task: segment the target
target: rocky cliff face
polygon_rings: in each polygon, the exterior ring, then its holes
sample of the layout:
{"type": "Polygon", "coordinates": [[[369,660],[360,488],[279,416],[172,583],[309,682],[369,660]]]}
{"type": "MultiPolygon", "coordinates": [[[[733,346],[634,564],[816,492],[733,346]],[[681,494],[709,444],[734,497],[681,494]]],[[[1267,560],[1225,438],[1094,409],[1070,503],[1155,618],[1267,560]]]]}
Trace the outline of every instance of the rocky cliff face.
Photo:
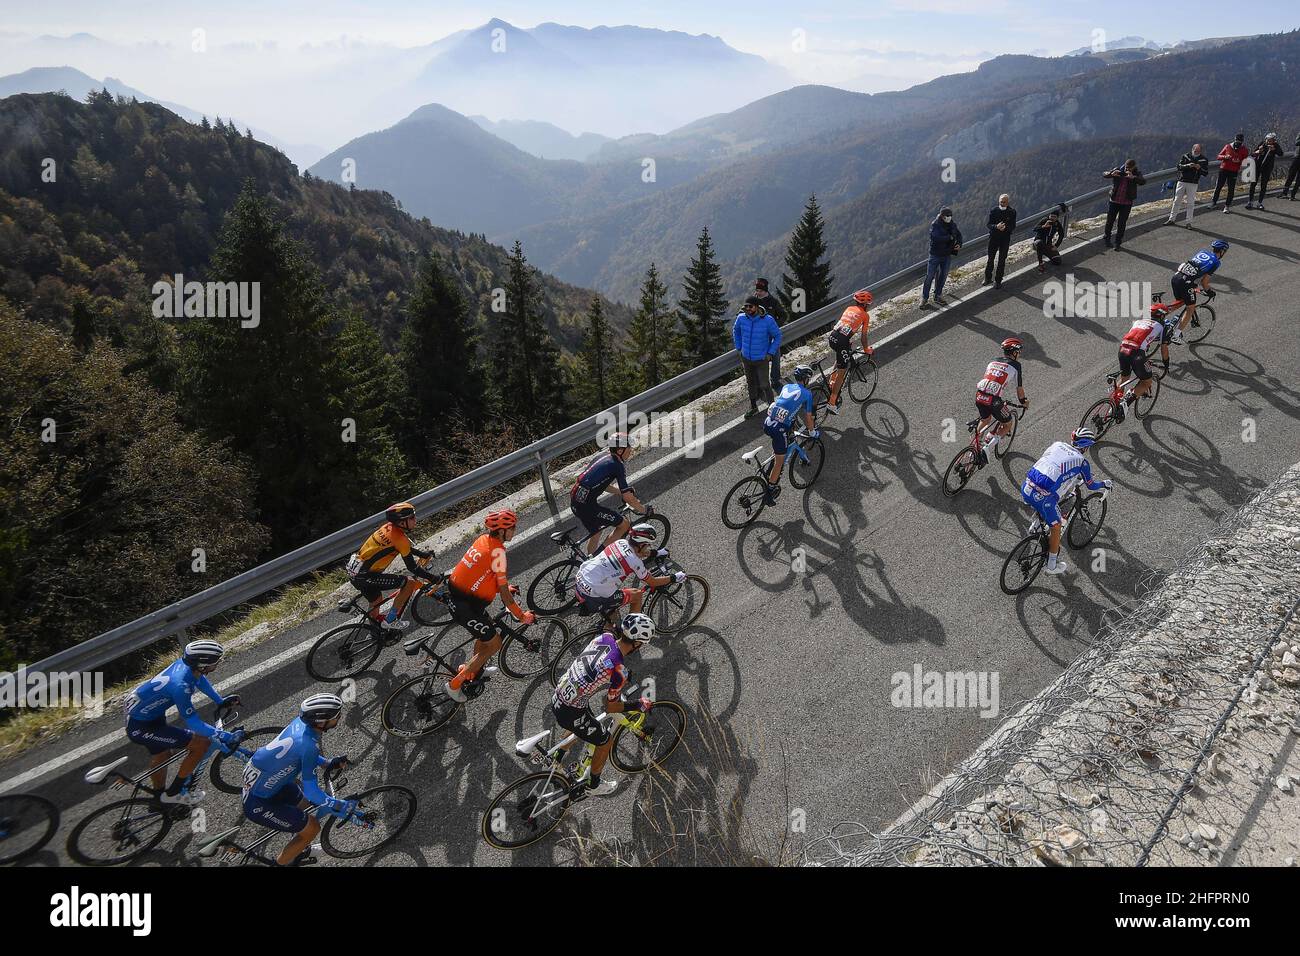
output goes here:
{"type": "Polygon", "coordinates": [[[1097,134],[1097,126],[1083,109],[1079,95],[1045,91],[1032,93],[1009,101],[1005,108],[976,123],[943,137],[931,150],[931,156],[937,160],[954,156],[966,162],[984,161],[1012,151],[1061,140],[1077,140],[1097,134]]]}

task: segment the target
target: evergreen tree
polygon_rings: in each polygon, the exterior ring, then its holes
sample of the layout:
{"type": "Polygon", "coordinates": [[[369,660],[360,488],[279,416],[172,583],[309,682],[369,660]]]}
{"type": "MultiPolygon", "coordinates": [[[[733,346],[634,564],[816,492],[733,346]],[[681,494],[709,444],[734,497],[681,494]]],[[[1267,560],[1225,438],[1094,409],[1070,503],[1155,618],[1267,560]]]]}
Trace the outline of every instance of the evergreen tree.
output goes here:
{"type": "Polygon", "coordinates": [[[639,305],[629,328],[629,345],[621,357],[619,379],[624,395],[636,394],[667,379],[673,370],[673,358],[679,352],[680,336],[677,332],[677,317],[670,309],[667,300],[668,288],[660,279],[656,265],[652,262],[646,272],[640,291],[639,305]]]}
{"type": "Polygon", "coordinates": [[[684,329],[683,358],[690,365],[700,364],[721,353],[728,342],[721,318],[728,308],[719,267],[715,260],[712,242],[706,225],[697,241],[697,250],[683,281],[684,297],[678,301],[679,315],[684,329]]]}
{"type": "Polygon", "coordinates": [[[824,222],[816,197],[812,194],[792,235],[784,261],[787,271],[782,276],[778,296],[786,312],[792,318],[814,311],[832,302],[831,290],[833,280],[830,263],[822,261],[827,249],[823,234],[824,222]],[[795,301],[796,290],[803,290],[802,309],[794,309],[800,303],[795,301]]]}
{"type": "Polygon", "coordinates": [[[355,424],[355,441],[347,444],[347,449],[354,454],[353,471],[369,476],[369,494],[380,500],[402,497],[410,482],[409,464],[393,435],[402,422],[399,408],[402,380],[396,360],[384,350],[378,330],[359,314],[351,314],[336,339],[337,386],[342,410],[341,418],[351,418],[355,424]]]}
{"type": "Polygon", "coordinates": [[[508,259],[508,277],[505,286],[505,311],[498,315],[491,352],[497,411],[509,423],[514,424],[526,437],[537,438],[567,423],[569,419],[567,380],[560,363],[560,350],[551,335],[540,306],[540,291],[533,267],[528,264],[520,242],[516,241],[508,259]]]}
{"type": "Polygon", "coordinates": [[[615,382],[616,377],[614,348],[611,340],[612,332],[605,316],[600,298],[593,295],[587,314],[586,336],[579,358],[582,383],[582,397],[585,407],[593,412],[606,410],[616,397],[615,382]]]}

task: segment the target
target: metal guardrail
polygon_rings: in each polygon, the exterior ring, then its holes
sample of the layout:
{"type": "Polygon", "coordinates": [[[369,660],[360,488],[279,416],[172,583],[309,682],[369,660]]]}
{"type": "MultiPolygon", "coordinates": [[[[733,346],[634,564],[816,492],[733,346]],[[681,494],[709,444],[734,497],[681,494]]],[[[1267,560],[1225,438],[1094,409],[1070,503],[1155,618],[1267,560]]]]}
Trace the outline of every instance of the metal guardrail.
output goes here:
{"type": "MultiPolygon", "coordinates": [[[[91,671],[251,600],[350,554],[382,517],[382,511],[184,599],[29,666],[27,671],[91,671]]],[[[537,469],[540,473],[546,498],[553,515],[560,511],[550,485],[547,463],[595,440],[612,413],[623,407],[630,413],[654,411],[738,370],[741,362],[734,349],[590,417],[412,498],[419,518],[427,518],[537,469]]],[[[796,340],[831,322],[852,299],[849,295],[782,326],[783,340],[796,340]]],[[[1107,185],[1021,219],[1012,235],[1024,238],[1051,211],[1063,211],[1063,226],[1068,229],[1069,219],[1080,206],[1108,195],[1111,187],[1107,185]]],[[[878,299],[905,291],[925,276],[929,257],[866,286],[878,299]]],[[[986,255],[987,234],[965,242],[956,260],[963,262],[986,255]]],[[[1172,168],[1148,174],[1147,188],[1178,171],[1172,168]]]]}

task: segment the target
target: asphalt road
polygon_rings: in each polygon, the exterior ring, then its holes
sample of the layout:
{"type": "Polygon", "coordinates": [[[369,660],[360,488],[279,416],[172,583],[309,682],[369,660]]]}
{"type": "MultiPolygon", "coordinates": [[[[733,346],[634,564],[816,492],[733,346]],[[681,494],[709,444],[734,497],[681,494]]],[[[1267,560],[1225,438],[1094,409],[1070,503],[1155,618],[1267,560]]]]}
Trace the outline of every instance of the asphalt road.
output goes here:
{"type": "MultiPolygon", "coordinates": [[[[510,743],[542,726],[549,685],[496,680],[448,731],[412,744],[387,737],[378,725],[381,700],[413,668],[393,650],[358,682],[359,700],[326,745],[353,758],[352,787],[401,782],[419,793],[419,814],[402,841],[367,862],[371,865],[571,863],[579,856],[686,864],[778,859],[843,819],[885,827],[1084,649],[1109,612],[1134,598],[1135,583],[1148,569],[1161,567],[1300,456],[1300,338],[1296,330],[1300,205],[1275,200],[1269,212],[1200,213],[1196,229],[1135,227],[1121,254],[1090,245],[1065,258],[1076,281],[1148,281],[1161,290],[1175,266],[1217,233],[1234,246],[1214,284],[1220,321],[1207,343],[1174,351],[1175,366],[1150,417],[1118,426],[1092,456],[1098,471],[1116,482],[1106,526],[1092,547],[1104,549],[1104,570],[1095,570],[1092,550],[1066,578],[1042,578],[1016,599],[997,588],[1002,558],[1028,523],[1017,482],[1047,443],[1065,437],[1104,388],[1127,318],[1045,318],[1043,277],[1033,273],[1010,280],[1001,294],[981,294],[880,350],[881,377],[875,400],[828,423],[826,468],[809,493],[790,490],[750,528],[738,534],[720,527],[722,495],[746,471],[739,453],[766,444],[755,419],[711,441],[700,459],[681,458],[638,486],[673,522],[673,556],[712,582],[712,601],[698,626],[631,659],[633,677],[654,677],[657,697],[682,700],[694,721],[686,745],[673,756],[668,777],[626,779],[627,790],[569,814],[565,834],[512,856],[488,848],[479,837],[480,816],[494,793],[525,771],[510,743]],[[1024,366],[1032,407],[1007,458],[981,471],[958,499],[941,496],[939,478],[966,435],[974,384],[1005,334],[1025,338],[1024,366]],[[998,676],[998,713],[982,717],[977,708],[894,707],[892,674],[925,671],[984,671],[998,676]],[[956,443],[944,441],[945,419],[956,421],[956,443]]],[[[65,862],[62,840],[79,818],[112,798],[80,780],[83,769],[131,752],[134,767],[142,755],[119,743],[82,756],[20,788],[50,797],[64,810],[61,834],[33,863],[65,862]]],[[[248,727],[288,722],[301,698],[316,688],[298,654],[239,686],[248,727]]],[[[5,765],[8,780],[115,730],[112,715],[5,765]]],[[[227,676],[284,652],[341,619],[333,616],[308,623],[223,665],[227,676]]],[[[512,577],[522,585],[556,554],[543,535],[511,551],[512,577]]],[[[176,828],[147,864],[193,864],[194,840],[186,828],[176,828]]],[[[210,793],[208,828],[239,817],[236,799],[210,793]]],[[[710,427],[737,415],[734,407],[714,415],[710,427]]]]}

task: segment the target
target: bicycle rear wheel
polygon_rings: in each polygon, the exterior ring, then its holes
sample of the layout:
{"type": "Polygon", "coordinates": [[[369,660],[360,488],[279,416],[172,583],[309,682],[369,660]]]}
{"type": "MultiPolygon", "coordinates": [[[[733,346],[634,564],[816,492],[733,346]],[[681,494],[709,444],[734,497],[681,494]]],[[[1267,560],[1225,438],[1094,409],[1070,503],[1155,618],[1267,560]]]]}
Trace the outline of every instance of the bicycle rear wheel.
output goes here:
{"type": "Polygon", "coordinates": [[[685,709],[675,701],[656,701],[650,713],[629,718],[630,724],[620,724],[614,735],[610,755],[611,762],[622,772],[632,774],[642,772],[651,766],[661,766],[682,741],[687,724],[685,709]]]}
{"type": "Polygon", "coordinates": [[[968,446],[956,454],[944,474],[942,488],[944,495],[948,497],[955,497],[968,483],[978,469],[976,454],[973,448],[968,446]]]}
{"type": "Polygon", "coordinates": [[[576,601],[574,590],[574,584],[577,568],[573,558],[565,558],[550,565],[541,571],[531,583],[527,593],[527,602],[530,609],[539,614],[548,615],[557,615],[573,606],[576,601]]]}
{"type": "Polygon", "coordinates": [[[710,595],[709,583],[700,575],[688,575],[684,581],[653,590],[645,602],[644,611],[655,622],[657,633],[672,635],[694,624],[706,609],[710,595]]]}
{"type": "Polygon", "coordinates": [[[454,675],[444,667],[432,672],[420,675],[399,686],[385,703],[381,715],[381,725],[386,732],[403,739],[415,739],[434,732],[448,723],[459,710],[461,705],[446,694],[444,686],[454,675]]]}
{"type": "Polygon", "coordinates": [[[874,393],[878,383],[878,367],[872,358],[861,357],[854,361],[847,378],[847,387],[851,399],[860,404],[869,400],[874,393]]]}
{"type": "Polygon", "coordinates": [[[824,464],[825,457],[824,444],[819,440],[811,440],[803,447],[808,456],[807,464],[792,448],[787,457],[791,485],[797,489],[805,489],[811,486],[819,475],[824,464]]]}
{"type": "Polygon", "coordinates": [[[557,770],[536,772],[521,778],[505,788],[491,803],[484,814],[481,830],[485,842],[494,847],[509,850],[519,849],[533,844],[553,831],[560,822],[568,808],[573,782],[566,772],[557,770]]]}
{"type": "MultiPolygon", "coordinates": [[[[211,780],[218,791],[229,794],[241,794],[246,760],[231,754],[217,752],[213,757],[210,773],[211,780]]],[[[240,749],[254,752],[277,738],[282,733],[283,728],[269,726],[248,731],[239,745],[240,749]]]]}
{"type": "Polygon", "coordinates": [[[729,529],[740,530],[756,519],[766,505],[767,481],[756,475],[752,475],[738,481],[727,494],[722,505],[722,522],[729,529]]]}
{"type": "Polygon", "coordinates": [[[1114,421],[1114,407],[1109,399],[1103,399],[1094,403],[1080,420],[1079,428],[1087,427],[1092,429],[1099,440],[1111,426],[1114,421]]]}
{"type": "Polygon", "coordinates": [[[1016,595],[1028,588],[1038,575],[1046,562],[1047,554],[1045,539],[1041,532],[1036,532],[1022,538],[1007,557],[1002,568],[1000,580],[1001,589],[1008,595],[1016,595]]]}
{"type": "Polygon", "coordinates": [[[305,666],[313,678],[326,683],[337,683],[363,673],[376,661],[385,643],[378,627],[362,622],[354,622],[331,629],[321,636],[309,652],[305,666]]]}
{"type": "Polygon", "coordinates": [[[1207,304],[1197,306],[1196,314],[1190,322],[1185,334],[1185,341],[1191,345],[1205,340],[1213,329],[1216,317],[1214,308],[1207,304]]]}
{"type": "Polygon", "coordinates": [[[1076,506],[1067,531],[1067,542],[1076,549],[1085,547],[1093,541],[1101,529],[1107,513],[1107,499],[1101,492],[1094,492],[1080,497],[1076,506]]]}
{"type": "Polygon", "coordinates": [[[33,794],[13,794],[0,797],[0,865],[13,863],[36,854],[47,844],[57,830],[60,814],[56,805],[47,799],[33,794]]]}
{"type": "Polygon", "coordinates": [[[518,634],[513,633],[507,634],[497,655],[498,663],[504,673],[513,679],[526,679],[543,673],[559,651],[569,641],[570,633],[568,626],[560,617],[539,618],[535,624],[521,629],[518,634]]]}
{"type": "Polygon", "coordinates": [[[389,785],[371,788],[344,799],[356,800],[363,815],[362,819],[343,821],[333,815],[326,821],[321,834],[322,848],[331,856],[341,859],[354,859],[371,854],[398,839],[412,821],[417,805],[416,795],[406,787],[389,785]]]}
{"type": "Polygon", "coordinates": [[[131,862],[156,847],[172,826],[171,810],[151,798],[132,798],[111,803],[90,814],[77,824],[69,836],[66,849],[74,861],[87,866],[112,866],[131,862]]]}
{"type": "Polygon", "coordinates": [[[1134,401],[1132,408],[1136,419],[1143,419],[1148,415],[1156,403],[1160,389],[1160,378],[1153,375],[1150,381],[1151,387],[1144,395],[1134,401]]]}

